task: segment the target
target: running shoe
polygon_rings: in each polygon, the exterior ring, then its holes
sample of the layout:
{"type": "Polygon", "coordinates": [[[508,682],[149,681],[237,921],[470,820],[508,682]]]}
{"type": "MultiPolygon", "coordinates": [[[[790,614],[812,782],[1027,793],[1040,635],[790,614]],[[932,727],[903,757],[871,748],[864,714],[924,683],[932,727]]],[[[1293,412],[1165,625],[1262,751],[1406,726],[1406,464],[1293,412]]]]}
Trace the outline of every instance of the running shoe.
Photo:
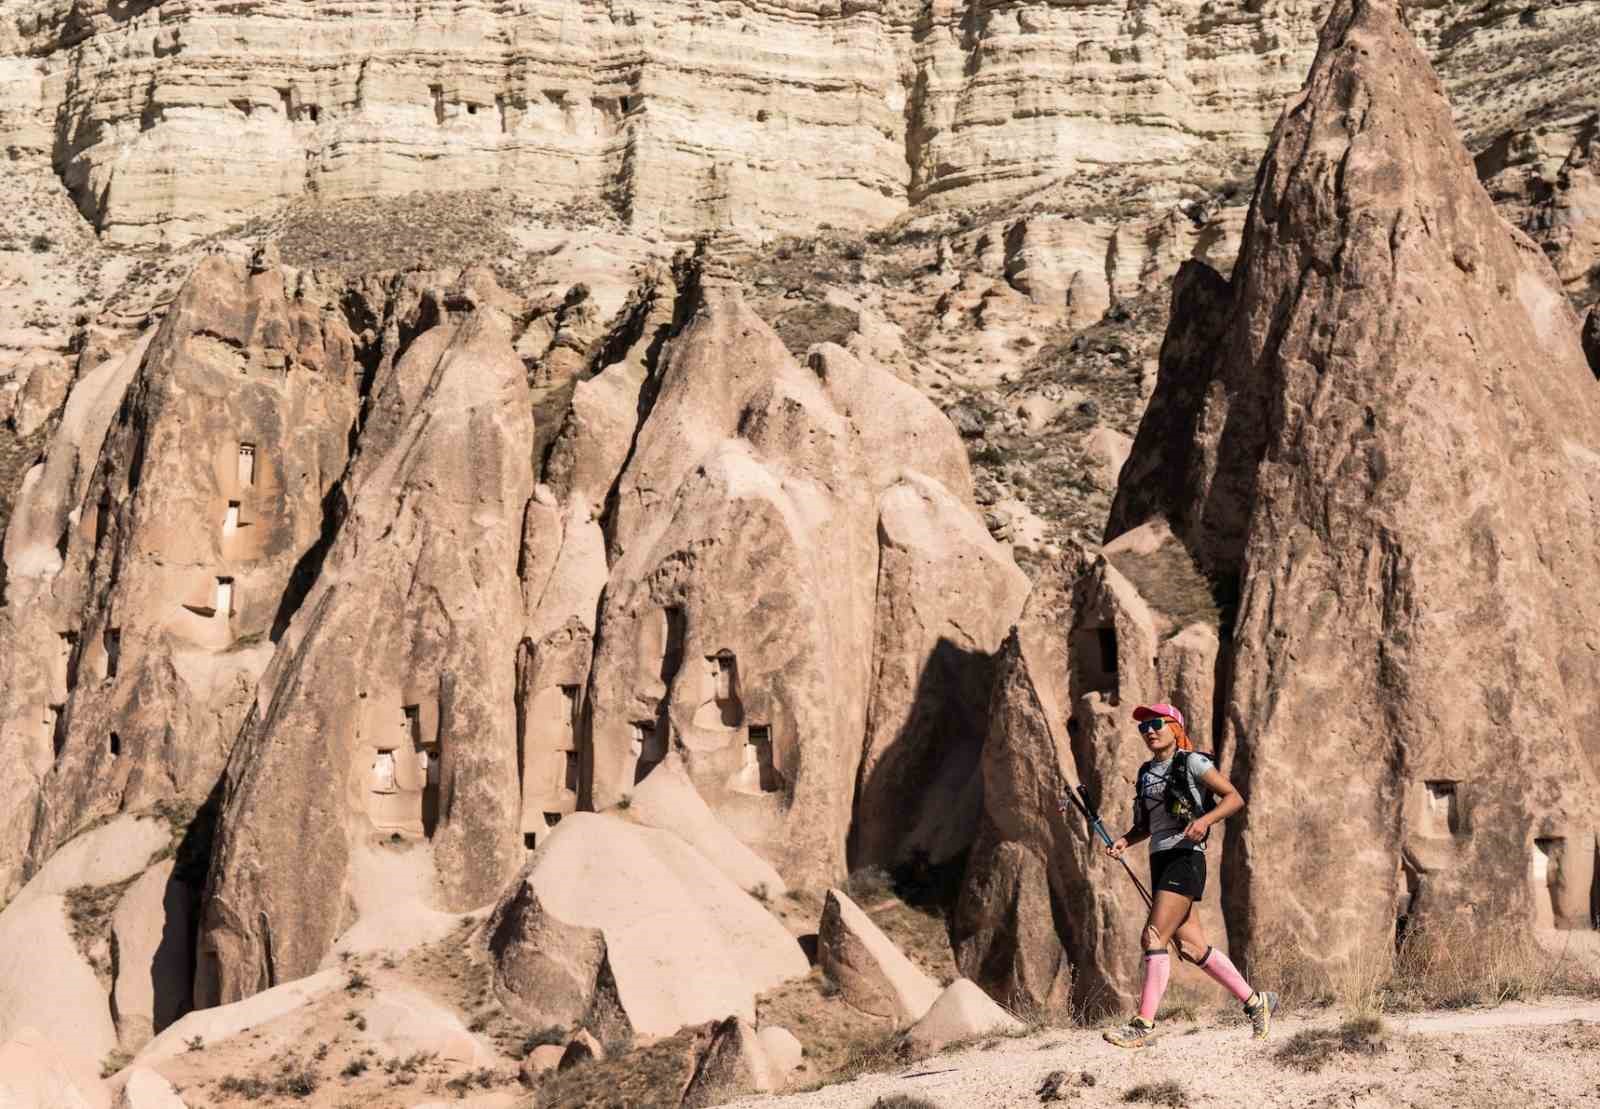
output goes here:
{"type": "Polygon", "coordinates": [[[1120,1047],[1132,1049],[1144,1048],[1155,1039],[1155,1024],[1135,1015],[1127,1025],[1104,1032],[1103,1037],[1107,1042],[1120,1047]]]}
{"type": "Polygon", "coordinates": [[[1252,1024],[1254,1039],[1265,1039],[1269,1035],[1272,1017],[1279,1007],[1279,999],[1276,993],[1269,991],[1258,991],[1255,996],[1255,1004],[1246,1003],[1245,1012],[1252,1024]]]}

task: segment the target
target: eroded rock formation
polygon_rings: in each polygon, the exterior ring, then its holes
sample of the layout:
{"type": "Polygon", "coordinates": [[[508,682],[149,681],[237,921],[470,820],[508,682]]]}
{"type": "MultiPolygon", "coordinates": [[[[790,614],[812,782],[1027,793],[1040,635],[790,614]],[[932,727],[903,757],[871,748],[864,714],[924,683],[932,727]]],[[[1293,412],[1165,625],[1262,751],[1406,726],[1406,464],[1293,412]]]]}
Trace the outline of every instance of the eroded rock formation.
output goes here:
{"type": "Polygon", "coordinates": [[[1281,119],[1261,174],[1240,257],[1227,287],[1196,270],[1177,298],[1210,306],[1175,334],[1112,516],[1113,536],[1160,512],[1214,580],[1238,582],[1239,603],[1219,705],[1220,747],[1251,806],[1229,831],[1226,885],[1231,936],[1253,961],[1285,943],[1319,964],[1389,941],[1397,914],[1456,913],[1570,927],[1581,918],[1597,822],[1594,740],[1562,721],[1600,691],[1593,598],[1580,585],[1600,569],[1596,535],[1600,404],[1560,282],[1539,249],[1498,217],[1454,131],[1440,85],[1387,2],[1351,0],[1330,15],[1309,81],[1281,119]],[[1307,871],[1293,847],[1314,835],[1320,864],[1307,871]]]}
{"type": "Polygon", "coordinates": [[[517,567],[534,476],[524,454],[534,431],[525,373],[493,308],[466,286],[425,291],[412,324],[417,336],[377,372],[357,452],[344,479],[334,539],[258,690],[252,718],[229,769],[226,801],[203,925],[197,997],[206,1003],[226,1002],[312,972],[342,927],[404,895],[378,857],[383,836],[414,846],[403,863],[414,890],[444,909],[465,909],[491,899],[522,862],[514,705],[519,625],[495,617],[523,609],[517,567]],[[295,828],[299,846],[292,859],[281,853],[284,829],[295,828]]]}

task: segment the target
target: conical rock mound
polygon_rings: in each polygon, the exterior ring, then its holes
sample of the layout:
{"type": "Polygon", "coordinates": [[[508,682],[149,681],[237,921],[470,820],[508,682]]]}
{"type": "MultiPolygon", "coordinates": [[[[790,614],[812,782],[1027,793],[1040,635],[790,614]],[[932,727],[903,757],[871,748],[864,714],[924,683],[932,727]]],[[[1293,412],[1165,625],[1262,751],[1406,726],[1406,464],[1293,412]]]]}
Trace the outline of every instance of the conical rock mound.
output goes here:
{"type": "Polygon", "coordinates": [[[1231,288],[1191,266],[1175,303],[1202,308],[1169,331],[1160,380],[1113,508],[1111,536],[1163,514],[1210,575],[1240,591],[1219,706],[1223,763],[1250,800],[1246,815],[1229,826],[1226,885],[1232,938],[1254,962],[1288,944],[1317,961],[1386,942],[1399,914],[1458,910],[1571,927],[1589,890],[1597,809],[1594,774],[1600,739],[1565,725],[1600,700],[1600,602],[1589,587],[1600,570],[1600,397],[1579,345],[1579,326],[1541,252],[1497,217],[1456,134],[1437,80],[1388,2],[1345,0],[1330,15],[1308,83],[1283,114],[1264,164],[1231,288]]]}

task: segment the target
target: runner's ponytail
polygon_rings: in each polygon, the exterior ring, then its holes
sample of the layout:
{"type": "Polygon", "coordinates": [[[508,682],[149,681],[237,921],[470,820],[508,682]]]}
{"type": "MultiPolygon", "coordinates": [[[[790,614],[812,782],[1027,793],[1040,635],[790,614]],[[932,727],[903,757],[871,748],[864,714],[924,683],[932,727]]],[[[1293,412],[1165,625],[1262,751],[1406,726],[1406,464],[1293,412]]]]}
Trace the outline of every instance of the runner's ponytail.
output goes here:
{"type": "Polygon", "coordinates": [[[1178,751],[1194,751],[1194,745],[1187,733],[1184,725],[1174,719],[1168,718],[1167,723],[1174,731],[1176,738],[1176,746],[1178,751]]]}

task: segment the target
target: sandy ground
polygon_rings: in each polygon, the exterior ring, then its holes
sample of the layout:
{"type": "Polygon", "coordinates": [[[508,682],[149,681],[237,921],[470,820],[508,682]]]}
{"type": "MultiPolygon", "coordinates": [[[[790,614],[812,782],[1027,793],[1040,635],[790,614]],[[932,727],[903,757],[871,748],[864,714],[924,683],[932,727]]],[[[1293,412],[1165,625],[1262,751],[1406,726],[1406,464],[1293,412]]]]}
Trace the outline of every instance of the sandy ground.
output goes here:
{"type": "Polygon", "coordinates": [[[1179,1106],[1292,1106],[1310,1109],[1458,1109],[1600,1106],[1600,1003],[1549,1001],[1534,1005],[1512,1004],[1491,1010],[1425,1014],[1391,1019],[1384,1049],[1372,1055],[1339,1054],[1319,1072],[1305,1073],[1274,1057],[1298,1030],[1338,1026],[1339,1016],[1330,1011],[1280,1017],[1266,1043],[1252,1041],[1247,1027],[1172,1023],[1152,1047],[1132,1052],[1105,1044],[1097,1031],[1050,1032],[1031,1037],[999,1041],[808,1093],[743,1099],[730,1104],[752,1109],[870,1109],[880,1099],[905,1094],[941,1108],[1038,1106],[1040,1084],[1054,1071],[1066,1070],[1073,1078],[1055,1104],[1079,1109],[1140,1103],[1179,1106]],[[1169,1080],[1182,1085],[1183,1097],[1151,1102],[1127,1096],[1139,1086],[1169,1080]]]}

